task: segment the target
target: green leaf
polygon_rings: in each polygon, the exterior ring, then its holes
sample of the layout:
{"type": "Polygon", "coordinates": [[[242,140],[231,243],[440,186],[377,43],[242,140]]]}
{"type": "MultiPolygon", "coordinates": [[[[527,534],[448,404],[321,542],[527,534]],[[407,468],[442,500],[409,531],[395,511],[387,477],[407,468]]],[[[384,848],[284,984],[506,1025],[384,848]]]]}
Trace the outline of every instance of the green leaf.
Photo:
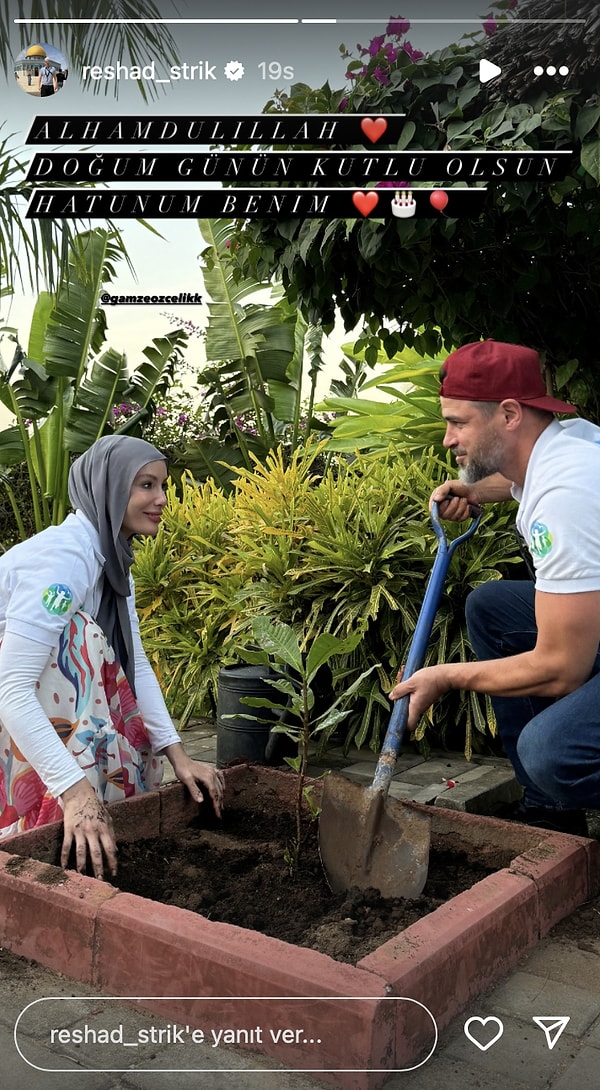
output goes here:
{"type": "Polygon", "coordinates": [[[581,164],[597,183],[600,183],[600,139],[596,138],[583,144],[581,151],[581,164]]]}
{"type": "Polygon", "coordinates": [[[404,150],[411,144],[416,132],[416,124],[412,121],[406,121],[402,129],[397,145],[399,151],[404,150]]]}
{"type": "Polygon", "coordinates": [[[0,466],[11,466],[22,462],[25,456],[23,443],[19,427],[11,427],[0,431],[0,466]]]}
{"type": "Polygon", "coordinates": [[[56,383],[49,379],[43,367],[26,358],[21,348],[12,338],[5,338],[0,346],[0,399],[7,408],[21,419],[41,420],[54,403],[56,392],[56,383]],[[8,349],[9,360],[5,362],[4,353],[8,349]]]}
{"type": "Polygon", "coordinates": [[[73,398],[67,414],[64,426],[64,441],[62,434],[57,434],[55,442],[66,445],[69,450],[76,453],[82,453],[104,433],[112,408],[119,399],[119,394],[124,395],[127,378],[126,357],[110,348],[99,357],[92,360],[75,389],[73,398]]]}
{"type": "Polygon", "coordinates": [[[324,716],[318,720],[317,724],[313,728],[314,733],[320,733],[328,730],[342,721],[349,715],[352,709],[348,708],[342,710],[329,710],[324,716]]]}
{"type": "Polygon", "coordinates": [[[44,358],[44,340],[49,317],[54,307],[55,299],[53,295],[48,292],[41,292],[38,297],[34,309],[31,322],[28,347],[28,355],[31,359],[43,362],[44,358]]]}
{"type": "Polygon", "coordinates": [[[97,300],[106,277],[106,262],[110,256],[108,231],[96,230],[81,236],[77,251],[72,253],[67,272],[60,285],[54,306],[48,313],[44,300],[40,306],[37,317],[41,322],[43,314],[47,314],[45,329],[37,328],[34,334],[36,344],[41,346],[42,356],[39,360],[51,376],[65,378],[77,386],[82,381],[89,353],[99,352],[105,340],[106,322],[104,312],[98,309],[97,300]]]}
{"type": "MultiPolygon", "coordinates": [[[[285,710],[287,706],[286,704],[277,703],[268,699],[267,697],[255,697],[245,696],[241,698],[241,703],[253,707],[258,707],[281,711],[285,710]]],[[[230,718],[236,718],[239,713],[234,714],[230,718]]]]}
{"type": "Polygon", "coordinates": [[[151,345],[146,347],[143,351],[145,362],[140,363],[135,369],[128,386],[124,391],[124,400],[142,407],[146,407],[154,396],[157,389],[164,380],[170,368],[178,361],[181,350],[187,345],[188,339],[187,335],[183,329],[178,329],[173,333],[154,339],[151,345]]]}
{"type": "Polygon", "coordinates": [[[303,670],[303,663],[297,637],[291,627],[282,623],[274,623],[265,617],[258,617],[253,620],[252,627],[254,640],[284,663],[302,674],[303,670]]]}
{"type": "Polygon", "coordinates": [[[269,664],[269,656],[267,651],[248,648],[240,645],[236,650],[239,657],[250,664],[269,664]]]}
{"type": "Polygon", "coordinates": [[[288,421],[296,414],[289,407],[299,395],[286,373],[295,352],[296,311],[288,308],[255,302],[258,290],[267,286],[252,279],[239,276],[226,246],[232,233],[232,223],[221,220],[200,220],[200,231],[210,247],[204,253],[205,266],[203,274],[209,305],[210,316],[206,336],[206,358],[213,365],[213,400],[218,394],[219,403],[227,408],[234,429],[234,417],[252,411],[260,436],[275,441],[275,392],[280,406],[284,405],[282,386],[288,387],[284,410],[288,421]],[[279,388],[270,389],[272,383],[280,383],[279,388]],[[232,400],[232,392],[238,400],[232,400]]]}
{"type": "Polygon", "coordinates": [[[352,637],[341,639],[326,632],[320,634],[313,642],[308,653],[306,663],[306,671],[308,683],[312,681],[320,667],[329,661],[334,655],[349,654],[357,645],[361,638],[361,634],[357,633],[352,637]]]}
{"type": "Polygon", "coordinates": [[[358,247],[361,255],[368,263],[379,251],[383,243],[386,230],[385,225],[372,221],[368,221],[361,224],[358,235],[358,247]]]}
{"type": "Polygon", "coordinates": [[[584,137],[594,128],[600,119],[600,104],[596,103],[588,106],[583,106],[578,112],[574,131],[577,139],[583,141],[584,137]]]}

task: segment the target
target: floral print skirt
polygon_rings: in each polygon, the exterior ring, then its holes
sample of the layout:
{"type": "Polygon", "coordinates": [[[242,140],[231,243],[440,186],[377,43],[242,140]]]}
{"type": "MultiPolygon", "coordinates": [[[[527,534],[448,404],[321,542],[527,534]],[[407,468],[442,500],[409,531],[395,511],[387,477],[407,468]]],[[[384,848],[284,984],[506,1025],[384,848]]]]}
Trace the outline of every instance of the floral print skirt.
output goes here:
{"type": "MultiPolygon", "coordinates": [[[[130,686],[102,631],[88,614],[77,612],[65,628],[37,684],[37,697],[50,722],[91,783],[100,799],[108,803],[160,787],[163,773],[163,758],[154,756],[130,686]]],[[[19,751],[0,721],[0,838],[63,818],[61,801],[51,796],[39,776],[19,751]]]]}

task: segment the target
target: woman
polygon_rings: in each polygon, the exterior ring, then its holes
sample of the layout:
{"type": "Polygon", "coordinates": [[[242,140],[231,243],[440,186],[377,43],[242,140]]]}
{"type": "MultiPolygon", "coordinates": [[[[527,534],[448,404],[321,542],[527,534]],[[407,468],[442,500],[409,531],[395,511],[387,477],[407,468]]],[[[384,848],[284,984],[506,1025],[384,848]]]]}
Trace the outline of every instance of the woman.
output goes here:
{"type": "Polygon", "coordinates": [[[224,787],[222,774],[210,765],[188,758],[170,719],[155,675],[142,648],[130,570],[133,559],[130,542],[134,535],[156,535],[165,501],[166,459],[153,445],[130,436],[114,435],[101,438],[71,466],[68,495],[74,510],[59,527],[50,527],[0,556],[0,840],[16,832],[62,818],[64,825],[61,865],[66,866],[74,843],[77,870],[84,871],[89,853],[95,877],[103,878],[105,855],[110,873],[116,874],[116,844],[106,804],[160,786],[164,754],[197,803],[204,798],[196,781],[204,784],[220,817],[224,787]]]}

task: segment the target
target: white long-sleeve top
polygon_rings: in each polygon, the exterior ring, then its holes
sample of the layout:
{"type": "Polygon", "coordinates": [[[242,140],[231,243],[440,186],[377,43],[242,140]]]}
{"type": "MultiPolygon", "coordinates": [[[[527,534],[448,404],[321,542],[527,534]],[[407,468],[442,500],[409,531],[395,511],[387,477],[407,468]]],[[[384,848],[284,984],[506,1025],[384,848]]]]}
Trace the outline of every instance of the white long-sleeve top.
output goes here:
{"type": "MultiPolygon", "coordinates": [[[[58,527],[51,527],[12,548],[0,559],[0,719],[17,747],[55,797],[84,777],[84,773],[61,741],[39,704],[36,686],[63,629],[74,612],[81,610],[95,617],[101,598],[103,561],[97,530],[81,512],[75,512],[58,527]]],[[[131,594],[127,600],[130,615],[134,650],[137,704],[154,752],[158,753],[180,739],[167,710],[158,682],[142,646],[135,606],[134,584],[131,579],[131,594]]]]}

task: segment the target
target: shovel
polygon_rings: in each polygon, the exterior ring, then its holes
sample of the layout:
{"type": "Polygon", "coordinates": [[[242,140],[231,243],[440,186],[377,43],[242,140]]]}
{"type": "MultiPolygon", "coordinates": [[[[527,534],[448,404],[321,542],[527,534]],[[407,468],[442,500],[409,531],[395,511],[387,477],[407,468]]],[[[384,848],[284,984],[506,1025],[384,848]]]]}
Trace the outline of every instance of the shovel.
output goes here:
{"type": "MultiPolygon", "coordinates": [[[[385,897],[417,898],[422,891],[427,878],[430,837],[430,822],[428,816],[387,795],[408,719],[409,696],[395,702],[372,784],[367,788],[334,773],[325,779],[319,823],[319,851],[329,885],[334,892],[345,890],[375,888],[385,897]]],[[[404,681],[422,666],[451,558],[457,546],[472,536],[482,518],[480,512],[466,531],[448,545],[435,502],[431,511],[431,521],[438,540],[438,547],[403,673],[404,681]]]]}

